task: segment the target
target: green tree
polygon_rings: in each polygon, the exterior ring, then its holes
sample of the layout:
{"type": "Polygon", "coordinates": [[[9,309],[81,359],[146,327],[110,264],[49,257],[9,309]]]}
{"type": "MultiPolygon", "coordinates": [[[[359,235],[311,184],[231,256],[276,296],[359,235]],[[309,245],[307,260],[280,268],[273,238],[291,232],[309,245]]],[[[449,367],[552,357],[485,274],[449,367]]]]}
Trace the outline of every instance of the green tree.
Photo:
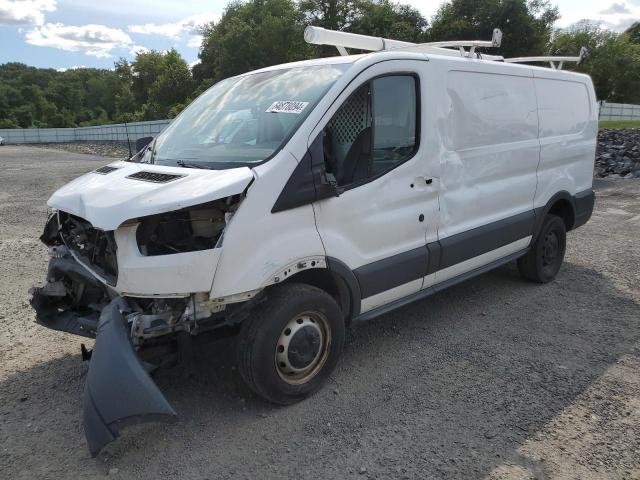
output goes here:
{"type": "Polygon", "coordinates": [[[551,6],[548,0],[453,0],[441,6],[432,20],[429,36],[432,41],[459,40],[490,39],[494,28],[500,28],[503,32],[502,46],[495,53],[507,57],[539,55],[544,53],[550,38],[553,24],[559,17],[558,8],[551,6]]]}
{"type": "Polygon", "coordinates": [[[629,103],[640,103],[640,45],[630,43],[628,35],[620,35],[591,23],[583,21],[568,29],[556,33],[550,45],[550,54],[555,55],[575,55],[583,45],[588,49],[589,54],[586,60],[578,66],[567,65],[566,67],[591,75],[598,99],[614,102],[629,103]]]}
{"type": "Polygon", "coordinates": [[[193,79],[188,65],[176,50],[172,49],[163,56],[162,68],[160,73],[155,81],[151,86],[149,93],[148,102],[145,108],[145,118],[150,119],[166,118],[174,106],[183,104],[193,90],[193,79]]]}
{"type": "Polygon", "coordinates": [[[636,44],[640,44],[640,21],[633,23],[624,33],[627,35],[630,42],[636,44]]]}
{"type": "MultiPolygon", "coordinates": [[[[364,3],[357,0],[301,0],[299,3],[299,10],[304,14],[305,23],[333,30],[344,30],[348,28],[356,18],[359,12],[359,4],[364,3]]],[[[370,1],[366,3],[374,3],[370,1]]]]}
{"type": "Polygon", "coordinates": [[[410,6],[392,2],[388,0],[381,0],[377,2],[359,0],[356,4],[356,15],[346,30],[351,32],[380,37],[419,43],[426,42],[426,32],[428,23],[418,10],[410,6]]]}
{"type": "Polygon", "coordinates": [[[251,0],[245,3],[235,2],[229,4],[218,23],[207,26],[204,30],[204,38],[199,57],[201,61],[194,69],[194,75],[198,81],[212,82],[262,67],[308,58],[311,54],[311,49],[303,40],[303,17],[292,0],[251,0]]]}
{"type": "Polygon", "coordinates": [[[156,81],[161,73],[164,65],[164,56],[162,52],[152,50],[148,52],[137,53],[135,60],[131,63],[132,71],[132,91],[138,109],[148,102],[149,96],[149,92],[152,86],[156,81]]]}

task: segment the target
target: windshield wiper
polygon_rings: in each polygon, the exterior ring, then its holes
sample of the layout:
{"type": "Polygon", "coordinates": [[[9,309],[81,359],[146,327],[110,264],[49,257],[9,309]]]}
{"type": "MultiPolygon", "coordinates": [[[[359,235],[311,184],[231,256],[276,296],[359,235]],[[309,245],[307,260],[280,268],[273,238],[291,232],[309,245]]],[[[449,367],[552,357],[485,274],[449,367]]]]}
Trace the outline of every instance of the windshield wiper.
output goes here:
{"type": "Polygon", "coordinates": [[[181,167],[187,168],[208,169],[206,166],[196,163],[190,163],[186,162],[183,160],[177,160],[176,163],[181,167]]]}

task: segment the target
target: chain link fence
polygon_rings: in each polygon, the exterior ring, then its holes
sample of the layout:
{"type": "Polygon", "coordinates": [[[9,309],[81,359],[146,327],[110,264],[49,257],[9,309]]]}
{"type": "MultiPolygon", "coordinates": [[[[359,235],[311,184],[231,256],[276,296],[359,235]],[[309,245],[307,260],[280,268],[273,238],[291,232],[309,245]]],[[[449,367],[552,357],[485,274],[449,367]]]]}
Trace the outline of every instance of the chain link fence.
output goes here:
{"type": "Polygon", "coordinates": [[[599,120],[640,120],[640,105],[615,103],[601,102],[600,105],[599,120]]]}
{"type": "Polygon", "coordinates": [[[4,140],[5,144],[27,144],[84,142],[95,143],[114,142],[126,144],[129,140],[133,146],[138,138],[155,136],[164,130],[171,120],[152,121],[73,128],[12,129],[0,129],[0,135],[4,140]]]}

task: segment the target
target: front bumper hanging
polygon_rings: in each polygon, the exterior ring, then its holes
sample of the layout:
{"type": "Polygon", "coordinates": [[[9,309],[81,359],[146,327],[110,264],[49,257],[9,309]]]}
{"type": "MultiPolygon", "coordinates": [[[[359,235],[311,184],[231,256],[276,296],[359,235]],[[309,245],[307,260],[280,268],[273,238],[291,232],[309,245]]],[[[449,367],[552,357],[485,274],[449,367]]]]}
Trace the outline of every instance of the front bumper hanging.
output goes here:
{"type": "Polygon", "coordinates": [[[53,214],[48,221],[41,239],[50,249],[51,258],[45,285],[31,289],[31,304],[36,312],[36,321],[43,326],[56,330],[96,339],[92,353],[83,350],[83,359],[91,359],[84,391],[83,417],[85,434],[90,452],[94,457],[106,445],[118,437],[121,429],[126,425],[175,417],[176,413],[155,384],[137,354],[129,334],[129,327],[124,315],[132,311],[126,299],[107,287],[73,257],[61,241],[57,217],[53,214]]]}
{"type": "Polygon", "coordinates": [[[91,453],[94,457],[104,446],[117,438],[122,427],[132,424],[158,420],[167,420],[177,415],[153,381],[135,352],[128,333],[123,313],[129,310],[125,299],[118,296],[101,311],[95,345],[92,354],[84,394],[84,408],[83,415],[85,435],[91,453]]]}

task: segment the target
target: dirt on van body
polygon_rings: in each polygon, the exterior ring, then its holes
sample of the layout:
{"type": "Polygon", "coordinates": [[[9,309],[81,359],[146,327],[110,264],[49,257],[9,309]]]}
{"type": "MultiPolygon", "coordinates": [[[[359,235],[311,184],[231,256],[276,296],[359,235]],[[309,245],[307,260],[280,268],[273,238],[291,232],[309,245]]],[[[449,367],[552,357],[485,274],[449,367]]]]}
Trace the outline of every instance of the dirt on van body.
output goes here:
{"type": "Polygon", "coordinates": [[[38,240],[46,215],[46,199],[54,190],[76,176],[109,162],[105,158],[24,147],[0,147],[0,479],[66,478],[205,479],[243,478],[367,478],[374,479],[431,478],[488,478],[639,479],[640,470],[640,180],[613,180],[596,182],[596,210],[589,224],[569,234],[566,261],[557,279],[546,286],[522,281],[511,264],[377,319],[350,327],[342,362],[324,389],[304,402],[286,408],[271,406],[247,391],[235,372],[234,342],[221,341],[197,348],[194,368],[160,371],[155,380],[180,415],[176,423],[131,426],[96,458],[91,458],[84,441],[81,420],[82,394],[88,366],[79,357],[81,339],[35,325],[26,293],[31,285],[44,279],[47,261],[45,249],[38,240]]]}

